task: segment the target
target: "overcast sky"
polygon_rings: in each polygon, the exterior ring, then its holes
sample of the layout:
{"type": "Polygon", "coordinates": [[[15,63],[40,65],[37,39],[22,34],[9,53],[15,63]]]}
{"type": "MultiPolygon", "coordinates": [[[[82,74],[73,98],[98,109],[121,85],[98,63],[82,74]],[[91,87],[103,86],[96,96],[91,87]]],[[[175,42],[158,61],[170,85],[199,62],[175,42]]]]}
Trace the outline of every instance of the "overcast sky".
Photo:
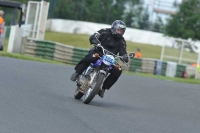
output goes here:
{"type": "Polygon", "coordinates": [[[175,1],[179,2],[180,3],[183,1],[181,0],[144,0],[145,4],[149,3],[153,3],[155,1],[167,2],[172,3],[175,1]]]}
{"type": "Polygon", "coordinates": [[[154,8],[162,9],[170,11],[178,11],[176,10],[178,9],[173,7],[173,3],[176,1],[177,3],[181,3],[183,1],[181,0],[144,0],[144,7],[147,8],[148,6],[149,15],[150,13],[150,19],[151,21],[155,21],[155,20],[157,16],[157,15],[161,17],[164,23],[166,23],[166,19],[169,18],[169,15],[158,13],[160,14],[158,14],[154,12],[153,11],[154,8]]]}

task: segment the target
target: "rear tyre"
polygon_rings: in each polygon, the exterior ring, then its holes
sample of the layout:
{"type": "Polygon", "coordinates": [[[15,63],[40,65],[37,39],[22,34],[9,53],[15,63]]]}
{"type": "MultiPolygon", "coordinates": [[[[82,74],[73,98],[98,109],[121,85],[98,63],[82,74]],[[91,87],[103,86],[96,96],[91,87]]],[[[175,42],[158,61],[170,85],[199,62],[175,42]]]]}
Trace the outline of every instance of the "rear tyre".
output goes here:
{"type": "Polygon", "coordinates": [[[83,102],[86,104],[89,104],[92,100],[96,94],[97,94],[104,79],[105,75],[102,73],[101,72],[98,76],[98,78],[96,80],[96,85],[95,83],[93,88],[88,88],[88,89],[83,98],[83,102]]]}
{"type": "Polygon", "coordinates": [[[84,94],[78,90],[80,90],[77,86],[77,88],[75,92],[74,97],[76,99],[81,99],[84,94]]]}

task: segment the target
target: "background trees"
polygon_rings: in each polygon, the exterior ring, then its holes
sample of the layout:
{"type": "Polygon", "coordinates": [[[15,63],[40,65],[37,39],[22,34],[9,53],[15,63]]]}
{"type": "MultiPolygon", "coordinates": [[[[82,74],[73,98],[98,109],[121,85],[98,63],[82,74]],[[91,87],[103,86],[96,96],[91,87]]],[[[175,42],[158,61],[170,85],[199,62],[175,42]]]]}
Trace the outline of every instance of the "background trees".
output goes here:
{"type": "Polygon", "coordinates": [[[185,39],[192,38],[190,39],[196,40],[200,40],[200,5],[200,1],[198,0],[186,0],[186,1],[182,3],[179,7],[179,12],[175,15],[170,17],[172,18],[168,21],[168,22],[165,29],[165,34],[169,36],[178,37],[185,39]]]}
{"type": "MultiPolygon", "coordinates": [[[[124,20],[128,27],[141,28],[140,24],[138,23],[141,23],[141,16],[144,10],[143,7],[143,0],[45,0],[49,2],[50,2],[49,14],[49,18],[56,18],[67,19],[78,20],[94,22],[99,23],[111,24],[114,20],[119,19],[124,20]]],[[[18,0],[16,1],[22,2],[26,4],[28,3],[28,0],[18,0]]],[[[41,1],[39,0],[34,0],[37,1],[41,1]]]]}
{"type": "MultiPolygon", "coordinates": [[[[126,23],[127,27],[149,30],[157,32],[165,32],[165,34],[169,36],[180,37],[184,39],[190,38],[195,39],[200,39],[200,0],[186,0],[180,5],[174,3],[174,7],[179,7],[179,10],[177,14],[172,16],[171,17],[165,26],[161,18],[157,17],[153,22],[149,20],[149,13],[147,8],[145,8],[143,4],[144,0],[45,0],[50,2],[49,14],[49,18],[53,18],[68,19],[75,20],[88,21],[98,23],[111,24],[114,20],[119,19],[123,20],[126,23]]],[[[15,0],[27,4],[29,0],[15,0]]],[[[40,0],[34,0],[37,1],[42,1],[40,0]]]]}
{"type": "MultiPolygon", "coordinates": [[[[129,21],[128,25],[131,26],[131,22],[130,22],[134,17],[139,16],[137,8],[142,6],[142,0],[61,0],[57,0],[57,4],[55,12],[53,17],[58,18],[63,18],[67,19],[80,20],[93,22],[110,24],[111,23],[115,20],[117,19],[121,19],[128,22],[129,21]]],[[[51,1],[53,0],[48,0],[51,1]]]]}

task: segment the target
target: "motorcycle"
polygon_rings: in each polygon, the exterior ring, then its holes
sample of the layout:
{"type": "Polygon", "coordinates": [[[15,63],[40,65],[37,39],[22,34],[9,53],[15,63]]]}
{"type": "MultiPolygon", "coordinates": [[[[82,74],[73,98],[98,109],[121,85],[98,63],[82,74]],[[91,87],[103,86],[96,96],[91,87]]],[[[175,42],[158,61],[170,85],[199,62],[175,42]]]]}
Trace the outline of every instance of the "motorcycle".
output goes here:
{"type": "MultiPolygon", "coordinates": [[[[121,69],[121,67],[117,61],[118,57],[120,59],[128,66],[128,65],[122,58],[122,56],[120,56],[116,55],[105,49],[101,45],[99,41],[99,44],[94,47],[99,48],[102,50],[102,56],[97,53],[93,55],[99,58],[95,63],[91,63],[89,67],[80,75],[79,76],[76,81],[77,83],[77,88],[75,92],[74,97],[76,99],[81,99],[83,96],[83,101],[85,104],[89,104],[95,96],[97,94],[101,91],[103,83],[108,74],[110,69],[114,66],[119,69],[121,69]]],[[[128,57],[134,57],[135,55],[134,51],[129,53],[128,57]]]]}

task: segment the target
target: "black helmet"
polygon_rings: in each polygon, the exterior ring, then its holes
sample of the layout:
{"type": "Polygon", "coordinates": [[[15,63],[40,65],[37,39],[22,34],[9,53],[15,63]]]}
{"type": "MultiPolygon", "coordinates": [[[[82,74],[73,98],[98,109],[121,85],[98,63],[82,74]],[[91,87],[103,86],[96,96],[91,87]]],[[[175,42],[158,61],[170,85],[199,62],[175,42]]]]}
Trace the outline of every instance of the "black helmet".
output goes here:
{"type": "Polygon", "coordinates": [[[126,28],[126,26],[124,22],[120,20],[116,20],[112,23],[111,30],[111,31],[113,35],[118,37],[122,37],[125,32],[126,28]]]}

